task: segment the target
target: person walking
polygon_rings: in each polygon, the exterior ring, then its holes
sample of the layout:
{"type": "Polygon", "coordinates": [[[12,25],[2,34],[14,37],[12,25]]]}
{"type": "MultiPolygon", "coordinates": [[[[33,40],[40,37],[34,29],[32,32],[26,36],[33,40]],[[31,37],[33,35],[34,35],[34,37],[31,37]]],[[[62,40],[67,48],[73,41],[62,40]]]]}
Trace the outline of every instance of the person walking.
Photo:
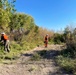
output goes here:
{"type": "Polygon", "coordinates": [[[3,42],[4,46],[4,51],[9,52],[10,52],[9,45],[9,39],[7,35],[3,32],[1,34],[1,40],[0,41],[3,42]]]}

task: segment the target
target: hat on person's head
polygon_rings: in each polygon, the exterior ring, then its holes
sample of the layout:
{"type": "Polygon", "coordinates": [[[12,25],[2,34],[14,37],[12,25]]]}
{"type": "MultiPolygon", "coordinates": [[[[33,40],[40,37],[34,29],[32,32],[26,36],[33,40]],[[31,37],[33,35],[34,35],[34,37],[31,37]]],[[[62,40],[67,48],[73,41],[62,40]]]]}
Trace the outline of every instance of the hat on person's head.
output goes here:
{"type": "Polygon", "coordinates": [[[3,31],[1,34],[5,34],[3,31]]]}
{"type": "Polygon", "coordinates": [[[47,34],[46,34],[47,36],[49,35],[47,34]]]}

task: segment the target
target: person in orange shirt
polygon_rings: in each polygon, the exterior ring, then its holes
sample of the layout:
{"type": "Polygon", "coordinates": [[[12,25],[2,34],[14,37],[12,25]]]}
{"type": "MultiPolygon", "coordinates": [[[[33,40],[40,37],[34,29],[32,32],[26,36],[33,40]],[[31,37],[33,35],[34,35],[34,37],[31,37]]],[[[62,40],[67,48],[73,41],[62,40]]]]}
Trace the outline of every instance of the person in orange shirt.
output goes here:
{"type": "Polygon", "coordinates": [[[48,35],[47,33],[44,39],[45,47],[49,46],[48,45],[48,35]]]}
{"type": "Polygon", "coordinates": [[[9,40],[7,35],[3,32],[2,34],[1,32],[1,40],[0,41],[3,42],[4,46],[4,50],[7,52],[10,52],[9,45],[9,40]]]}

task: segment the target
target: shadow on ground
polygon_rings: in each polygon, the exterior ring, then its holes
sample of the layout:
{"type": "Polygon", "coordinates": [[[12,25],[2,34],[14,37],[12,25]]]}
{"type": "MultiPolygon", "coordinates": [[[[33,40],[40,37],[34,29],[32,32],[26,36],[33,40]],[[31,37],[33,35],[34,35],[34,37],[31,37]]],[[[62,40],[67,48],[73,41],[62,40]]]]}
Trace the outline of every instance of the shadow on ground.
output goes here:
{"type": "Polygon", "coordinates": [[[54,50],[40,50],[42,51],[36,50],[38,51],[33,51],[36,53],[40,55],[42,57],[40,58],[47,59],[55,59],[56,56],[59,55],[60,51],[54,50]]]}
{"type": "Polygon", "coordinates": [[[26,56],[29,57],[34,55],[30,53],[31,54],[28,53],[24,53],[26,54],[21,54],[21,56],[26,56]]]}
{"type": "MultiPolygon", "coordinates": [[[[56,62],[56,57],[60,54],[60,50],[37,50],[32,53],[27,53],[22,55],[25,56],[35,59],[32,61],[36,62],[34,61],[38,62],[36,61],[41,61],[42,58],[43,62],[44,60],[48,60],[48,62],[51,62],[49,60],[52,60],[53,62],[53,64],[51,64],[55,67],[58,67],[58,64],[56,62]]],[[[60,69],[62,68],[59,68],[58,71],[53,73],[49,72],[49,74],[47,75],[61,75],[59,74],[65,75],[66,73],[65,72],[60,69]]],[[[46,62],[44,62],[44,63],[45,63],[46,62]]]]}

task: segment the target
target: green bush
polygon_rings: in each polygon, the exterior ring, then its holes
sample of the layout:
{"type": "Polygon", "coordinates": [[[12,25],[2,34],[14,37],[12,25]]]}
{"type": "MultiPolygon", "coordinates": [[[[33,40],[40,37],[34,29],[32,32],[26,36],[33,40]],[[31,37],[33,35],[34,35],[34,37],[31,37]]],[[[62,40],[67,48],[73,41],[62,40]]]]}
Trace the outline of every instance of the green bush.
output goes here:
{"type": "Polygon", "coordinates": [[[31,60],[39,61],[41,58],[41,56],[37,53],[36,53],[32,56],[31,60]]]}
{"type": "Polygon", "coordinates": [[[57,61],[61,68],[63,69],[68,73],[75,74],[76,72],[76,60],[70,58],[64,57],[60,55],[60,56],[57,57],[57,61]]]}

